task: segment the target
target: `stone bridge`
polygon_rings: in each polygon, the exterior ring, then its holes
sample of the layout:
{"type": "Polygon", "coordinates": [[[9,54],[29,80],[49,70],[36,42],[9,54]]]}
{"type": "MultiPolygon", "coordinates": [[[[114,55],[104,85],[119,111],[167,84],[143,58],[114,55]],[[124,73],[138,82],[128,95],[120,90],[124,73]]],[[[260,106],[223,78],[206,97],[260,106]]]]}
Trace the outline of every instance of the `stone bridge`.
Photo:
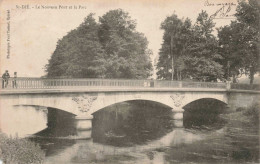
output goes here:
{"type": "MultiPolygon", "coordinates": [[[[12,86],[10,82],[8,86],[0,91],[1,108],[1,120],[6,120],[8,116],[8,110],[13,110],[13,106],[24,106],[45,107],[49,109],[57,109],[74,114],[77,121],[77,128],[83,130],[84,130],[85,136],[89,137],[91,136],[92,114],[101,109],[114,104],[134,100],[144,100],[156,102],[166,105],[172,109],[172,119],[175,120],[175,124],[178,128],[182,126],[183,113],[184,111],[183,107],[194,101],[204,99],[213,99],[227,104],[231,109],[235,109],[238,107],[245,107],[249,106],[255,101],[259,100],[258,86],[253,86],[224,83],[213,83],[191,82],[169,81],[141,80],[116,80],[94,79],[51,79],[29,78],[21,78],[19,79],[13,79],[9,80],[12,81],[16,80],[16,86],[12,86]]],[[[4,121],[0,121],[0,127],[3,132],[8,133],[8,123],[4,121]]],[[[30,117],[30,113],[23,117],[30,117]]],[[[27,118],[21,118],[21,120],[27,118]]]]}

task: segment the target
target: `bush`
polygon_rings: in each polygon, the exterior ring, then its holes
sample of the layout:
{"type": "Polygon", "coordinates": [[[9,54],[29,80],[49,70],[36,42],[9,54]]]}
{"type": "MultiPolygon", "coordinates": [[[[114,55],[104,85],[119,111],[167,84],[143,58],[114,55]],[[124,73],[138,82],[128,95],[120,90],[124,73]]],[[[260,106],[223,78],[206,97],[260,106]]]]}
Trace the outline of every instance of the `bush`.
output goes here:
{"type": "Polygon", "coordinates": [[[258,126],[259,124],[259,116],[260,104],[258,103],[253,104],[251,107],[250,107],[246,109],[243,113],[245,115],[252,118],[251,122],[252,120],[252,122],[257,124],[258,126]]]}
{"type": "Polygon", "coordinates": [[[32,142],[27,139],[23,139],[16,137],[14,138],[8,137],[5,135],[0,133],[0,159],[5,163],[21,164],[36,163],[42,163],[43,159],[44,159],[45,153],[40,149],[39,145],[37,145],[33,142],[32,142]]]}
{"type": "Polygon", "coordinates": [[[240,107],[235,110],[238,112],[245,111],[247,109],[243,107],[240,107]]]}

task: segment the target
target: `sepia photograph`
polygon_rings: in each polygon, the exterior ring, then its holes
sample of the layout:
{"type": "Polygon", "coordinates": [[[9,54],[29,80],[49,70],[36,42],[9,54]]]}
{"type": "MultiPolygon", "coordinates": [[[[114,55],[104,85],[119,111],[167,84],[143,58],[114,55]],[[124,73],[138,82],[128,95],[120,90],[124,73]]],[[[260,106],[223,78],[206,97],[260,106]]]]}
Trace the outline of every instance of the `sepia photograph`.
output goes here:
{"type": "Polygon", "coordinates": [[[260,0],[22,0],[0,0],[0,72],[1,76],[0,99],[0,164],[204,164],[231,164],[240,163],[255,164],[260,163],[260,135],[259,131],[260,105],[260,0]]]}

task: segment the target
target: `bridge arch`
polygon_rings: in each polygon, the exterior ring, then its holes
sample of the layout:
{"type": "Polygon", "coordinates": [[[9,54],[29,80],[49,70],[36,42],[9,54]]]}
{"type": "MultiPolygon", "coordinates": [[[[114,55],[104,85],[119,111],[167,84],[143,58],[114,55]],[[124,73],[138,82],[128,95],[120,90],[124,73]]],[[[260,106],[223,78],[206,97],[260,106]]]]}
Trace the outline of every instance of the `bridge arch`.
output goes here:
{"type": "Polygon", "coordinates": [[[223,121],[219,115],[220,114],[225,112],[227,108],[227,103],[224,102],[216,99],[210,98],[203,98],[191,102],[183,107],[184,110],[183,115],[183,125],[185,128],[189,128],[195,126],[201,126],[201,125],[205,126],[209,125],[210,126],[213,124],[218,124],[220,127],[223,122],[223,121]]]}
{"type": "Polygon", "coordinates": [[[201,99],[197,99],[193,101],[192,101],[182,107],[185,109],[189,108],[190,105],[191,107],[191,105],[196,103],[196,104],[200,105],[204,105],[206,104],[202,104],[204,100],[205,101],[210,102],[211,100],[211,103],[218,103],[224,105],[228,105],[226,101],[225,103],[225,101],[214,98],[199,98],[201,99]]]}
{"type": "Polygon", "coordinates": [[[188,104],[194,101],[202,99],[214,99],[222,102],[227,104],[227,95],[220,92],[214,93],[201,92],[203,93],[196,94],[196,92],[162,92],[156,93],[142,92],[140,93],[118,93],[110,94],[98,95],[96,101],[93,102],[91,109],[88,113],[92,114],[99,110],[111,105],[123,102],[131,101],[136,100],[142,100],[154,102],[162,104],[171,108],[172,108],[173,112],[178,111],[188,104]]]}
{"type": "Polygon", "coordinates": [[[53,104],[53,106],[41,104],[40,103],[38,104],[17,104],[12,106],[17,107],[29,107],[42,108],[46,108],[48,110],[53,110],[51,109],[56,110],[57,110],[61,111],[75,115],[77,115],[66,110],[59,108],[56,107],[58,106],[54,106],[53,104]]]}
{"type": "Polygon", "coordinates": [[[225,111],[228,104],[227,103],[217,99],[211,98],[200,98],[202,99],[198,99],[189,103],[182,107],[184,112],[189,112],[193,113],[200,112],[206,113],[209,112],[217,114],[219,114],[225,111]]]}
{"type": "MultiPolygon", "coordinates": [[[[179,91],[157,90],[142,90],[134,91],[122,90],[116,91],[107,91],[85,92],[76,92],[46,93],[21,94],[7,95],[2,97],[0,103],[2,107],[9,105],[22,105],[41,106],[59,109],[76,115],[77,123],[77,128],[82,129],[91,129],[91,121],[93,118],[92,114],[99,110],[110,105],[122,102],[134,100],[143,100],[161,103],[171,108],[173,113],[177,113],[172,117],[175,119],[183,119],[183,107],[193,101],[204,98],[212,98],[227,103],[227,95],[225,91],[217,91],[219,92],[211,91],[179,91]]],[[[91,131],[87,133],[90,135],[91,131]]]]}
{"type": "Polygon", "coordinates": [[[0,118],[1,124],[0,128],[2,132],[12,136],[14,136],[18,135],[19,137],[23,137],[34,134],[46,128],[47,128],[47,109],[42,108],[38,108],[34,106],[27,105],[25,106],[15,105],[13,106],[4,106],[4,108],[0,108],[1,112],[0,118]]]}
{"type": "Polygon", "coordinates": [[[111,105],[122,102],[136,100],[143,100],[155,102],[163,104],[172,108],[173,111],[178,111],[188,104],[194,101],[205,98],[210,98],[218,100],[227,103],[227,94],[224,92],[219,92],[209,91],[211,92],[203,91],[166,91],[162,91],[140,91],[136,92],[122,91],[104,92],[92,93],[74,93],[46,94],[42,93],[33,95],[29,94],[25,95],[12,96],[11,99],[2,99],[3,106],[9,103],[11,105],[26,105],[47,107],[59,109],[73,114],[79,116],[88,117],[92,117],[92,114],[99,110],[111,105]]]}
{"type": "Polygon", "coordinates": [[[143,99],[133,99],[131,100],[122,101],[109,105],[103,107],[105,108],[102,108],[93,113],[91,114],[93,114],[100,111],[100,110],[104,110],[104,109],[119,105],[125,103],[131,103],[141,105],[145,104],[146,105],[147,103],[148,107],[150,105],[161,107],[167,109],[171,109],[171,106],[169,106],[160,102],[161,101],[154,101],[143,99]]]}

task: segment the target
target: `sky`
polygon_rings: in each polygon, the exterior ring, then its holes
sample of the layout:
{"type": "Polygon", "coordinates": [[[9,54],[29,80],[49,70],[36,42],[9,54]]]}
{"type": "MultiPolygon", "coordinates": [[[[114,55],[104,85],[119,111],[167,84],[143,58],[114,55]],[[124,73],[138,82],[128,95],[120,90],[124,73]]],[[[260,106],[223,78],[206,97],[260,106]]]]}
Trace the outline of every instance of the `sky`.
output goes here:
{"type": "MultiPolygon", "coordinates": [[[[77,0],[72,1],[60,0],[45,1],[39,0],[35,1],[25,0],[21,1],[15,0],[0,0],[1,13],[0,44],[0,73],[3,74],[5,70],[9,70],[11,76],[13,76],[13,72],[18,72],[18,77],[39,77],[45,75],[44,68],[50,58],[56,47],[57,41],[81,24],[86,16],[90,13],[95,13],[96,21],[101,16],[110,10],[116,9],[120,8],[129,13],[130,17],[137,22],[136,31],[144,33],[149,42],[148,48],[153,51],[152,62],[158,55],[159,49],[161,48],[163,32],[159,27],[166,17],[172,15],[173,13],[177,14],[179,18],[190,18],[194,24],[198,14],[205,9],[210,16],[222,8],[224,3],[233,3],[227,15],[231,15],[235,13],[237,1],[235,0],[147,0],[84,0],[86,1],[77,0]],[[222,5],[217,5],[221,3],[222,5]]],[[[217,28],[229,24],[231,20],[234,20],[232,16],[227,16],[226,19],[214,19],[217,28]]],[[[224,7],[224,13],[228,9],[228,5],[224,7]]],[[[221,18],[217,16],[216,18],[221,18]]]]}

